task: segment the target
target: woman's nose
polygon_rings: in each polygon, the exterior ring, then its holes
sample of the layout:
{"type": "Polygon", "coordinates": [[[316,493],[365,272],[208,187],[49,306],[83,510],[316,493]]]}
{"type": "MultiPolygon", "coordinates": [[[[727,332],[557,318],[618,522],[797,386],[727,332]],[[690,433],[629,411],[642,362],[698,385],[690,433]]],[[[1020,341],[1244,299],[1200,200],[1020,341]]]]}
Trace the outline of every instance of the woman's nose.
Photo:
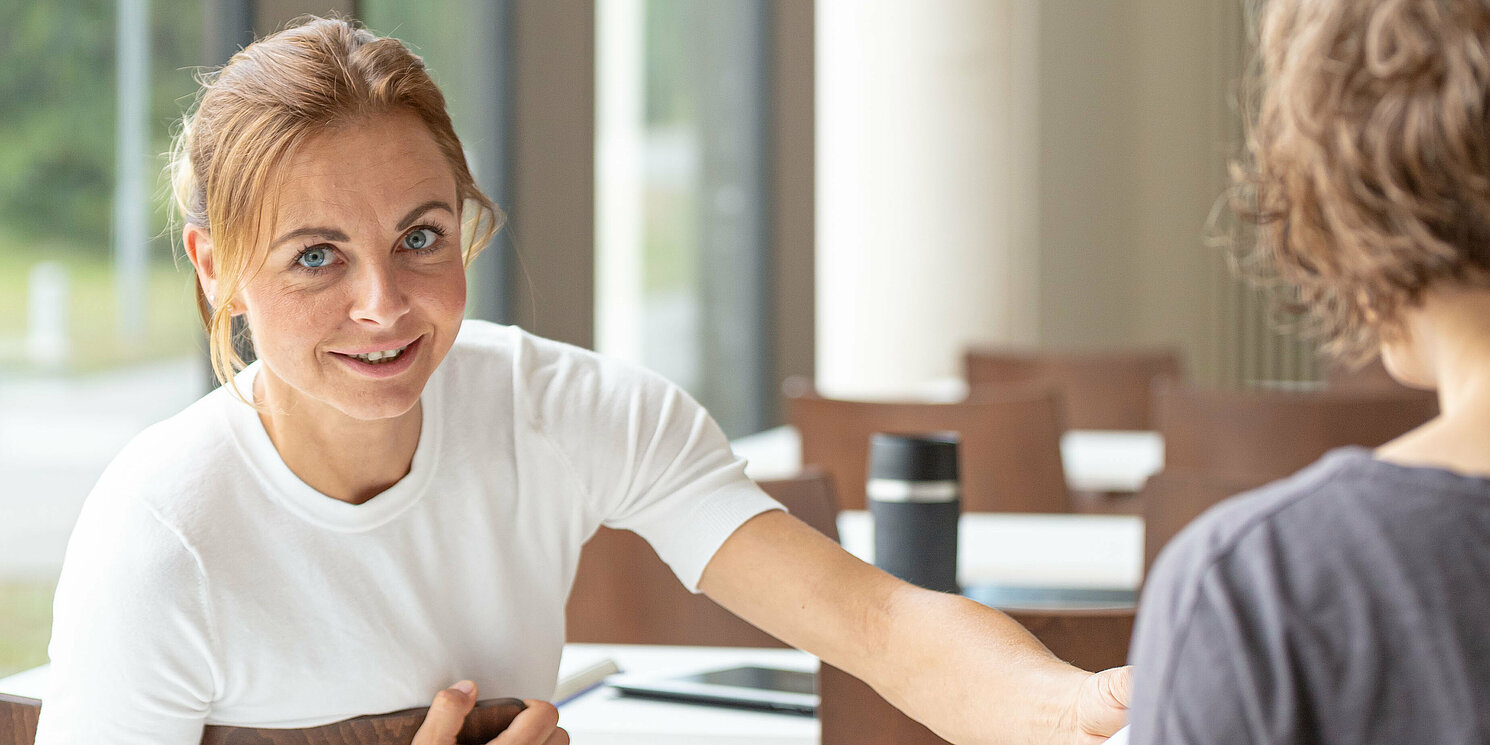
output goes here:
{"type": "Polygon", "coordinates": [[[410,303],[397,271],[394,267],[386,265],[375,266],[364,264],[354,282],[351,315],[354,320],[387,326],[391,326],[410,310],[410,303]]]}

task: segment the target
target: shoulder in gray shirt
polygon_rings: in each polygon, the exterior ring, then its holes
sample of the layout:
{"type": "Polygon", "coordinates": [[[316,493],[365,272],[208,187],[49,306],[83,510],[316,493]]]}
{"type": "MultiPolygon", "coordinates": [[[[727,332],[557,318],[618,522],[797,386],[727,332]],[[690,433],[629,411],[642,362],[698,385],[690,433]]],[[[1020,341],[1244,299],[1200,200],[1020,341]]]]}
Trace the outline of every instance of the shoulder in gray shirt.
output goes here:
{"type": "Polygon", "coordinates": [[[1392,745],[1490,743],[1490,481],[1435,469],[1398,466],[1373,459],[1368,449],[1346,448],[1332,452],[1295,476],[1222,503],[1189,526],[1165,549],[1145,585],[1130,661],[1137,667],[1131,719],[1133,743],[1335,743],[1392,745]]]}

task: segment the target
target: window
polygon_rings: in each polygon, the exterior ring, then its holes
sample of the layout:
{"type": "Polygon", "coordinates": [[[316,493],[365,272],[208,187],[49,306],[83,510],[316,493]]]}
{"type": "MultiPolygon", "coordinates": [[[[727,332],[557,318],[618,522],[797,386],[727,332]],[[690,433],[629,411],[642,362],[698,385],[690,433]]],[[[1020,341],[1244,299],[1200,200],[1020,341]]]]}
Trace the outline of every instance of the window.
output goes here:
{"type": "Polygon", "coordinates": [[[60,0],[44,3],[0,1],[0,484],[0,656],[0,675],[45,662],[52,592],[68,536],[82,501],[109,460],[139,430],[178,411],[206,390],[207,380],[189,267],[174,260],[162,170],[171,126],[195,89],[192,66],[202,63],[202,4],[185,0],[60,0]]]}
{"type": "MultiPolygon", "coordinates": [[[[503,210],[508,208],[506,195],[507,131],[505,116],[507,105],[508,4],[499,0],[431,0],[414,4],[393,0],[361,0],[358,4],[359,19],[373,32],[398,38],[424,59],[428,71],[446,96],[447,107],[478,184],[503,210]]],[[[505,230],[496,237],[469,270],[467,316],[507,322],[506,265],[508,236],[505,230]]]]}
{"type": "Polygon", "coordinates": [[[701,3],[688,0],[610,0],[597,4],[596,146],[596,338],[598,351],[650,367],[684,387],[709,410],[731,437],[764,429],[776,397],[770,339],[768,221],[768,6],[763,2],[701,3]]]}

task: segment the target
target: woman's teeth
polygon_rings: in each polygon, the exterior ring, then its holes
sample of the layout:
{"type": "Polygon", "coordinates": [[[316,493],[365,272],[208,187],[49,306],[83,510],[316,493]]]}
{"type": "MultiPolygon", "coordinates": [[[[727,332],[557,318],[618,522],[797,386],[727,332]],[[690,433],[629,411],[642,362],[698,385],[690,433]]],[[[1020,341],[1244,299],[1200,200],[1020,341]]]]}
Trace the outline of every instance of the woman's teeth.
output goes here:
{"type": "Polygon", "coordinates": [[[362,361],[372,363],[378,363],[388,361],[396,358],[408,347],[406,346],[395,349],[363,355],[349,355],[362,361]]]}

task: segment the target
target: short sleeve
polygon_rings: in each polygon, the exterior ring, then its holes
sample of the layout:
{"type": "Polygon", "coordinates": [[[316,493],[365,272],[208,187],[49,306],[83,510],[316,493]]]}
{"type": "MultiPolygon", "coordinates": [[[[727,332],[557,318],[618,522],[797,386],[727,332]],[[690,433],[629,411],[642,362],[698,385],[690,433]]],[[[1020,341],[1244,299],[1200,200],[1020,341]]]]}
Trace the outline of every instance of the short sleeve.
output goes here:
{"type": "Polygon", "coordinates": [[[208,614],[201,565],[175,534],[138,501],[95,490],[86,504],[70,540],[54,603],[53,631],[49,649],[51,665],[36,741],[40,745],[60,745],[64,743],[167,744],[195,745],[200,740],[214,690],[208,614]]]}
{"type": "Polygon", "coordinates": [[[689,591],[698,592],[697,584],[710,558],[738,527],[757,514],[782,507],[744,474],[745,462],[734,455],[721,429],[701,406],[677,386],[648,371],[573,349],[553,355],[533,379],[539,427],[554,443],[576,479],[577,488],[600,524],[633,531],[647,540],[689,591]]]}
{"type": "Polygon", "coordinates": [[[1135,666],[1135,686],[1130,717],[1133,745],[1237,743],[1265,743],[1279,745],[1301,742],[1301,725],[1308,717],[1300,704],[1302,679],[1291,662],[1286,628],[1278,620],[1286,613],[1282,599],[1262,573],[1232,552],[1218,559],[1210,553],[1214,541],[1202,525],[1194,525],[1166,549],[1146,583],[1129,662],[1135,666]]]}

